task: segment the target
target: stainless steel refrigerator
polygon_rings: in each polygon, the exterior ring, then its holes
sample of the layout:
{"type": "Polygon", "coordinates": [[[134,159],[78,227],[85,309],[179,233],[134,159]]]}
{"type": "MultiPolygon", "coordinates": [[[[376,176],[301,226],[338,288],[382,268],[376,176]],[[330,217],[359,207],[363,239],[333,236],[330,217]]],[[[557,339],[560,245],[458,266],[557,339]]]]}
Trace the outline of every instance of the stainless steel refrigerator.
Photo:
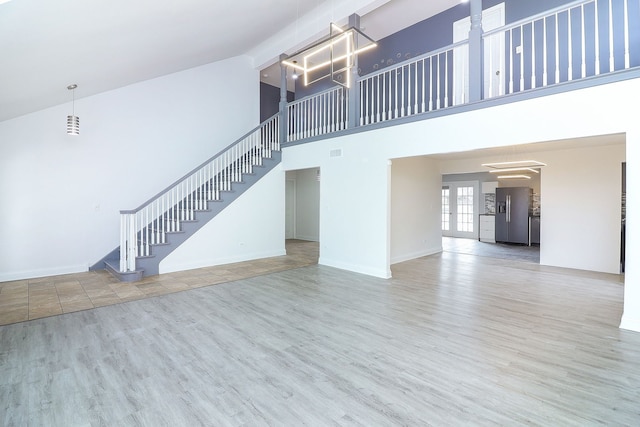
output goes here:
{"type": "Polygon", "coordinates": [[[529,244],[529,218],[532,208],[532,189],[527,187],[502,187],[496,189],[495,238],[496,242],[500,242],[524,244],[529,244]]]}

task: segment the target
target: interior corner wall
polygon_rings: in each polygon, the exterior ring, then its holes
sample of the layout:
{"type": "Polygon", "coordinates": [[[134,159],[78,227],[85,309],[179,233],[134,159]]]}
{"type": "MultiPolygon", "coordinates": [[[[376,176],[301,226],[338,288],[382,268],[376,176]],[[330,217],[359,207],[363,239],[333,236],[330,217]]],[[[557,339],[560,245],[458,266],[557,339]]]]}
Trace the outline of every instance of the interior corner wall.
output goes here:
{"type": "Polygon", "coordinates": [[[437,161],[424,157],[393,159],[391,170],[391,222],[390,237],[391,265],[400,262],[436,253],[442,251],[441,210],[441,176],[437,161]]]}
{"type": "Polygon", "coordinates": [[[616,274],[620,272],[622,164],[625,160],[625,144],[616,144],[604,146],[569,150],[560,150],[540,157],[541,161],[547,163],[541,174],[541,247],[540,264],[611,273],[616,274]]]}
{"type": "Polygon", "coordinates": [[[347,137],[324,140],[311,143],[287,147],[283,148],[283,168],[288,171],[306,169],[319,167],[321,172],[320,193],[320,251],[319,264],[384,278],[390,277],[388,241],[389,237],[389,166],[387,157],[382,157],[376,148],[359,142],[368,140],[367,135],[359,134],[347,137]],[[333,153],[340,152],[340,156],[329,156],[333,153]],[[355,138],[359,141],[354,143],[351,138],[355,138]]]}
{"type": "Polygon", "coordinates": [[[160,262],[159,270],[161,274],[171,272],[278,256],[286,255],[284,234],[285,218],[284,214],[285,194],[285,175],[280,167],[276,167],[245,192],[236,200],[164,259],[160,262]]]}
{"type": "MultiPolygon", "coordinates": [[[[60,105],[0,123],[0,233],[2,240],[0,259],[0,281],[12,280],[84,271],[119,245],[120,209],[134,209],[256,126],[259,118],[259,78],[250,58],[241,56],[149,80],[93,96],[75,99],[75,112],[81,119],[81,135],[72,137],[65,133],[66,115],[70,113],[70,104],[60,105]]],[[[76,96],[82,97],[82,84],[76,91],[76,96]]]]}

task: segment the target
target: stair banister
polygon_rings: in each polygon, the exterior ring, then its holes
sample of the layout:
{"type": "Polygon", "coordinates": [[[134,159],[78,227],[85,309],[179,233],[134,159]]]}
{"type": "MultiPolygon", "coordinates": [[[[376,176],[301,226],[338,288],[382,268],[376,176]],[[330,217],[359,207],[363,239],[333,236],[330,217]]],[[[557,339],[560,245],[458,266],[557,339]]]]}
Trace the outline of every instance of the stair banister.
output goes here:
{"type": "Polygon", "coordinates": [[[280,150],[279,131],[280,115],[276,114],[212,157],[135,209],[121,211],[120,254],[120,272],[136,271],[136,256],[150,256],[150,244],[165,244],[165,233],[180,231],[180,222],[195,220],[195,211],[207,209],[207,201],[218,200],[220,191],[230,191],[232,182],[240,182],[243,173],[250,173],[253,165],[261,164],[262,156],[270,157],[272,151],[280,150]]]}

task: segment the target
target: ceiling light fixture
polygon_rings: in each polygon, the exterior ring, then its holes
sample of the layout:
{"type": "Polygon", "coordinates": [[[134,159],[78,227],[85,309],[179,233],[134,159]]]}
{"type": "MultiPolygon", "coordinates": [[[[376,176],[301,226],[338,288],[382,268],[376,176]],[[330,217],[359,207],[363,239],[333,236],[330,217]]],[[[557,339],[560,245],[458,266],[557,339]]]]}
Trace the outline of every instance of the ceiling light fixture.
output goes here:
{"type": "Polygon", "coordinates": [[[67,116],[67,134],[72,135],[79,135],[79,117],[75,115],[75,89],[77,88],[77,84],[72,84],[66,87],[68,90],[72,91],[72,115],[67,116]]]}
{"type": "Polygon", "coordinates": [[[496,177],[499,179],[531,179],[531,177],[527,175],[519,174],[515,174],[511,175],[503,175],[496,177]]]}
{"type": "Polygon", "coordinates": [[[483,166],[493,168],[502,169],[511,167],[514,168],[520,168],[539,167],[546,166],[545,163],[534,160],[523,160],[521,161],[498,162],[490,163],[486,163],[481,165],[483,166]]]}
{"type": "Polygon", "coordinates": [[[539,170],[527,167],[524,167],[520,168],[503,168],[491,170],[490,169],[489,173],[495,173],[514,172],[530,172],[538,174],[540,173],[539,170]]]}
{"type": "Polygon", "coordinates": [[[376,47],[377,43],[353,26],[345,30],[331,22],[329,37],[307,48],[292,55],[287,59],[283,60],[282,64],[292,68],[295,74],[300,73],[304,78],[305,86],[327,77],[331,77],[334,82],[350,87],[350,73],[356,62],[355,59],[357,55],[365,51],[376,47]],[[346,73],[343,83],[340,77],[335,75],[346,73]],[[324,68],[328,71],[323,72],[324,68]]]}

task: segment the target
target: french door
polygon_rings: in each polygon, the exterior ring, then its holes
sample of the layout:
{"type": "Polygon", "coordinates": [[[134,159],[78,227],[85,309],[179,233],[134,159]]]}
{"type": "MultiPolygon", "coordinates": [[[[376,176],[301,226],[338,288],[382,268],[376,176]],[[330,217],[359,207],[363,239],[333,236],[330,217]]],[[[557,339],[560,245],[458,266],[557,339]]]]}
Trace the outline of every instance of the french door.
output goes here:
{"type": "Polygon", "coordinates": [[[478,226],[478,190],[479,186],[477,181],[475,182],[459,182],[442,184],[442,206],[441,223],[443,236],[469,238],[477,238],[478,234],[477,230],[478,226]]]}

